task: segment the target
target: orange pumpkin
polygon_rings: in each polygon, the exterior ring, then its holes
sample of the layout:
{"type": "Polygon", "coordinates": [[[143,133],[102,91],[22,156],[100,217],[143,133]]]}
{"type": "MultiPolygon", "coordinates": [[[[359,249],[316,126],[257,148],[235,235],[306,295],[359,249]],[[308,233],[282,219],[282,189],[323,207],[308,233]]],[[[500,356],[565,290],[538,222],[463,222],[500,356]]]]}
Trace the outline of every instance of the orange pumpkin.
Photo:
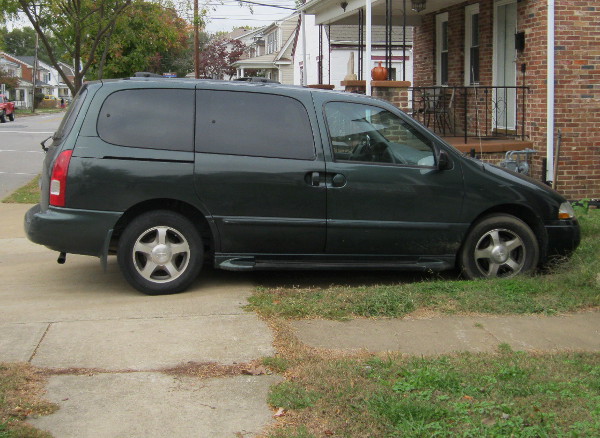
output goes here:
{"type": "Polygon", "coordinates": [[[379,62],[377,67],[373,67],[371,74],[373,80],[378,81],[382,81],[387,80],[388,76],[388,72],[387,68],[383,67],[381,62],[379,62]]]}

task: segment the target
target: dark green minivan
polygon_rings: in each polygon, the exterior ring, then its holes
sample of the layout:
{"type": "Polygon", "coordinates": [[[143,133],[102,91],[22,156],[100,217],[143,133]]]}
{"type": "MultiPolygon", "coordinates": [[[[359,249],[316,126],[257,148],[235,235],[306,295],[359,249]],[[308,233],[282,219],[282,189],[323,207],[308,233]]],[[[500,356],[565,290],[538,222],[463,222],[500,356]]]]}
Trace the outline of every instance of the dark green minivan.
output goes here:
{"type": "Polygon", "coordinates": [[[508,277],[534,270],[555,255],[566,255],[578,246],[581,235],[572,208],[564,198],[540,182],[466,157],[389,103],[363,96],[275,84],[142,78],[92,82],[82,87],[47,149],[41,182],[42,199],[24,218],[28,239],[60,252],[59,262],[64,262],[67,253],[98,256],[105,267],[108,255],[116,254],[122,272],[131,285],[149,295],[184,291],[196,278],[205,262],[225,270],[278,269],[361,269],[444,270],[459,267],[467,277],[508,277]]]}

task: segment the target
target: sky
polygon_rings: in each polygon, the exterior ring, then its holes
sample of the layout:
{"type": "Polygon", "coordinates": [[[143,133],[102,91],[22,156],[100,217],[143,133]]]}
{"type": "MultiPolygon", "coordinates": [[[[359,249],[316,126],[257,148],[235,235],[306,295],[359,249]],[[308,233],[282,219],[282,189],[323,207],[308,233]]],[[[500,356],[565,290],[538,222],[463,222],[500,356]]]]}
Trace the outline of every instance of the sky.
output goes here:
{"type": "MultiPolygon", "coordinates": [[[[200,5],[204,4],[209,11],[206,29],[207,33],[213,33],[219,31],[231,31],[233,28],[243,26],[260,27],[265,26],[277,20],[285,17],[294,12],[292,10],[256,5],[252,5],[240,6],[239,2],[235,0],[200,0],[200,5]],[[252,11],[248,7],[252,6],[252,11]]],[[[291,8],[295,7],[295,0],[250,0],[260,3],[276,6],[291,8]]]]}
{"type": "MultiPolygon", "coordinates": [[[[291,14],[293,10],[277,8],[273,6],[295,8],[295,0],[249,0],[254,2],[271,5],[271,7],[249,4],[245,6],[241,6],[237,0],[199,0],[199,5],[200,9],[205,8],[210,11],[207,18],[206,32],[211,33],[222,31],[230,32],[233,28],[243,26],[262,27],[291,14]]],[[[31,26],[29,22],[25,16],[21,16],[18,20],[6,23],[8,28],[10,30],[17,27],[31,26]]],[[[188,9],[187,14],[191,15],[191,11],[193,0],[180,0],[175,3],[179,3],[182,9],[188,9]],[[186,7],[181,5],[186,4],[186,7]]]]}

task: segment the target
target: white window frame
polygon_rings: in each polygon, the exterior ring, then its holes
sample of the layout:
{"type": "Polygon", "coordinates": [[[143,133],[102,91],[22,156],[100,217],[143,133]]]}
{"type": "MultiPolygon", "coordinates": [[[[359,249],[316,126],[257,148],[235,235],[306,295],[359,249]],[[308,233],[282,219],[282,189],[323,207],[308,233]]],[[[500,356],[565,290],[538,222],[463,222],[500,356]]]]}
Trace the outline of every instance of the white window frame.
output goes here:
{"type": "Polygon", "coordinates": [[[478,14],[480,10],[479,3],[465,6],[465,29],[464,58],[464,75],[465,73],[464,82],[465,86],[473,85],[471,82],[471,76],[470,72],[471,62],[472,31],[472,16],[478,14]]]}
{"type": "MultiPolygon", "coordinates": [[[[446,85],[442,83],[442,60],[443,34],[442,30],[443,26],[443,23],[448,23],[449,19],[448,11],[444,13],[438,14],[436,16],[436,85],[446,85]]],[[[446,49],[446,54],[448,51],[446,49]]]]}
{"type": "Polygon", "coordinates": [[[268,34],[266,38],[266,54],[270,54],[274,53],[278,51],[279,43],[279,34],[278,30],[275,30],[275,31],[268,34]]]}

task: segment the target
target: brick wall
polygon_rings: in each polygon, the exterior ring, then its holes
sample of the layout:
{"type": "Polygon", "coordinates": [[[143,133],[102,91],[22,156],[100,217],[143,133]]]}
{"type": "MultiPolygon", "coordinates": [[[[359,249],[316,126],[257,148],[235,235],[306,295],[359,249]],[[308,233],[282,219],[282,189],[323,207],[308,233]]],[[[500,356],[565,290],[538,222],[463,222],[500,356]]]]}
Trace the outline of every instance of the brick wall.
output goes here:
{"type": "MultiPolygon", "coordinates": [[[[600,198],[600,4],[595,0],[556,0],[555,45],[555,118],[556,138],[559,127],[562,132],[562,142],[556,188],[569,199],[600,198]]],[[[525,50],[517,55],[517,85],[526,85],[531,88],[527,96],[525,132],[538,152],[532,163],[532,177],[543,180],[542,161],[546,154],[546,61],[547,17],[546,2],[542,0],[525,0],[517,3],[518,10],[517,31],[525,31],[525,50]],[[519,71],[522,64],[526,64],[526,74],[519,71]]],[[[493,0],[482,0],[478,2],[470,1],[438,11],[449,13],[449,85],[464,85],[464,7],[470,4],[479,3],[480,19],[480,85],[492,85],[493,51],[493,0]]],[[[424,15],[422,25],[415,29],[414,66],[414,86],[426,86],[435,85],[435,14],[424,15]]]]}
{"type": "MultiPolygon", "coordinates": [[[[562,135],[562,141],[557,179],[557,189],[571,199],[600,198],[600,4],[595,0],[556,0],[555,13],[555,121],[556,139],[560,128],[562,135]]],[[[525,31],[525,49],[518,59],[518,64],[527,63],[527,82],[532,88],[529,107],[530,121],[527,128],[534,143],[545,155],[546,135],[546,57],[547,17],[544,2],[527,1],[519,4],[518,30],[525,31]]]]}
{"type": "Polygon", "coordinates": [[[391,103],[402,111],[409,112],[408,86],[409,88],[411,82],[395,81],[372,81],[372,96],[383,99],[391,103]]]}

